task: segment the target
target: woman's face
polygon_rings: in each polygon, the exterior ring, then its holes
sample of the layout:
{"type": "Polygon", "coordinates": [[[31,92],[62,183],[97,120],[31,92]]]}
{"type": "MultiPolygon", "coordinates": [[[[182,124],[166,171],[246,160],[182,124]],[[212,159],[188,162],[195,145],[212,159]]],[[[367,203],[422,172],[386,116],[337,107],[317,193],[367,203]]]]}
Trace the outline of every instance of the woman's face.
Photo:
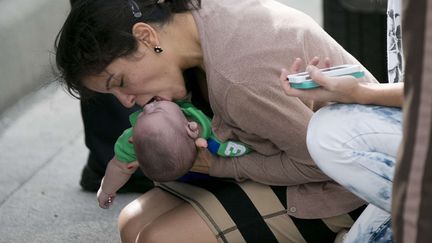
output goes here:
{"type": "Polygon", "coordinates": [[[152,99],[161,100],[173,100],[180,99],[186,96],[186,91],[182,71],[175,61],[175,57],[170,55],[167,50],[161,53],[155,53],[153,49],[143,44],[139,44],[138,50],[133,54],[129,56],[116,59],[102,73],[84,78],[83,83],[88,89],[101,93],[112,93],[124,106],[129,108],[136,104],[142,107],[152,99]]]}

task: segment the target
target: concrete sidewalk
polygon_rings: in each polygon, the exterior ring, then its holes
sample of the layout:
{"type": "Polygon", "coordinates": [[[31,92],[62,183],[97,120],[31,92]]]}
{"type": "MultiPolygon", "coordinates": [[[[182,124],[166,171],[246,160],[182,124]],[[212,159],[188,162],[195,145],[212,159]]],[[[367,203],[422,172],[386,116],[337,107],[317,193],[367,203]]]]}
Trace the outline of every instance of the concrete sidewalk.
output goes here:
{"type": "Polygon", "coordinates": [[[120,242],[117,230],[117,217],[122,207],[140,194],[119,194],[112,208],[105,210],[98,208],[95,194],[82,191],[78,183],[81,170],[86,160],[87,150],[84,144],[83,130],[78,101],[70,97],[60,88],[54,85],[50,85],[29,95],[1,115],[0,120],[0,188],[0,243],[28,242],[120,242]]]}

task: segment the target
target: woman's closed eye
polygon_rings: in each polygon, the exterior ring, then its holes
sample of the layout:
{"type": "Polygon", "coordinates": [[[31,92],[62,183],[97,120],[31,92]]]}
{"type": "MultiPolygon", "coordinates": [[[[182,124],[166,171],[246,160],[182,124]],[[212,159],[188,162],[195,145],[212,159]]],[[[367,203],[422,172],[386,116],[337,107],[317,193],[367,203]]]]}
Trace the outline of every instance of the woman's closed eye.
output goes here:
{"type": "Polygon", "coordinates": [[[106,81],[105,88],[106,86],[106,90],[110,90],[112,88],[116,87],[120,88],[124,88],[125,86],[125,84],[124,75],[109,74],[108,72],[109,75],[106,81]]]}

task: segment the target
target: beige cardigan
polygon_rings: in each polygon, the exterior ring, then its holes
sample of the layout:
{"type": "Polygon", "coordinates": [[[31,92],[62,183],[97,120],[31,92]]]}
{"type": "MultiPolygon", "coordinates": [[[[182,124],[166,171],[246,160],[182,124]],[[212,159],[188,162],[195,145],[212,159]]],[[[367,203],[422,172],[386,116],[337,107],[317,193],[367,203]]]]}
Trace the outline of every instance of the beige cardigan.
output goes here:
{"type": "MultiPolygon", "coordinates": [[[[217,137],[223,140],[232,139],[248,144],[255,152],[241,157],[233,158],[216,158],[210,170],[212,176],[234,178],[238,180],[251,179],[258,182],[273,185],[287,185],[288,214],[300,218],[324,218],[346,213],[365,203],[331,180],[316,167],[307,150],[306,143],[307,126],[313,112],[308,106],[297,98],[289,97],[284,94],[279,82],[280,68],[288,68],[296,57],[301,57],[307,62],[315,56],[332,58],[334,65],[358,62],[337,43],[316,23],[307,15],[274,1],[264,0],[202,0],[202,9],[192,12],[198,27],[203,51],[210,103],[214,114],[212,127],[217,137]]],[[[377,82],[368,71],[363,81],[377,82]]]]}

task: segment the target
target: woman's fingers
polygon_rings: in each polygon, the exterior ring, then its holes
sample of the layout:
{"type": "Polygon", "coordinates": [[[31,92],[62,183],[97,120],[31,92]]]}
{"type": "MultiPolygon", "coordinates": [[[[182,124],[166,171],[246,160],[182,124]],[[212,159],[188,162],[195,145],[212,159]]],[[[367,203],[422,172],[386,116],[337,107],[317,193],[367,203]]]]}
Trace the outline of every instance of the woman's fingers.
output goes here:
{"type": "Polygon", "coordinates": [[[327,77],[323,74],[322,73],[316,66],[312,65],[308,65],[306,69],[307,72],[309,72],[309,74],[312,80],[318,84],[326,88],[327,88],[327,81],[328,77],[327,77]]]}
{"type": "Polygon", "coordinates": [[[203,138],[199,138],[195,140],[195,145],[199,148],[207,148],[208,144],[207,145],[207,140],[203,138]]]}
{"type": "Polygon", "coordinates": [[[317,56],[315,56],[309,61],[309,65],[317,66],[319,64],[320,60],[321,59],[317,56]]]}
{"type": "MultiPolygon", "coordinates": [[[[289,70],[289,73],[287,74],[292,74],[300,72],[302,67],[303,59],[298,57],[297,57],[292,64],[289,70]]],[[[319,65],[321,60],[318,56],[314,56],[309,62],[309,65],[317,66],[319,65]]],[[[326,68],[331,66],[331,59],[327,57],[326,57],[323,62],[324,62],[324,67],[326,67],[326,68]]]]}
{"type": "Polygon", "coordinates": [[[279,77],[281,85],[286,93],[287,92],[291,89],[287,76],[289,75],[289,74],[288,70],[284,69],[282,69],[281,72],[280,79],[279,77]]]}
{"type": "MultiPolygon", "coordinates": [[[[325,88],[324,90],[320,88],[309,90],[296,89],[291,87],[287,77],[290,74],[299,72],[303,61],[301,58],[296,58],[291,66],[290,70],[282,69],[279,79],[282,87],[285,93],[290,96],[293,96],[305,99],[311,99],[316,100],[325,99],[327,95],[326,90],[331,83],[325,75],[321,73],[317,66],[321,62],[320,57],[316,56],[309,61],[309,64],[306,70],[310,73],[311,78],[317,83],[325,88]]],[[[322,63],[326,68],[331,66],[331,60],[327,56],[322,63]]]]}
{"type": "Polygon", "coordinates": [[[332,62],[330,58],[328,57],[327,56],[324,60],[324,67],[327,68],[331,67],[332,66],[332,62]]]}
{"type": "Polygon", "coordinates": [[[318,57],[313,57],[309,62],[306,70],[313,81],[320,85],[321,87],[310,89],[297,89],[291,87],[287,79],[287,75],[293,73],[293,71],[298,72],[301,66],[302,59],[297,58],[292,65],[290,72],[284,69],[281,70],[280,81],[281,85],[285,93],[290,96],[298,97],[302,99],[309,100],[309,99],[319,101],[349,101],[353,99],[350,96],[358,85],[358,80],[351,76],[330,77],[323,74],[317,66],[322,61],[321,65],[327,68],[331,67],[332,63],[331,59],[328,57],[322,60],[318,57]]]}
{"type": "Polygon", "coordinates": [[[296,58],[292,64],[289,71],[289,74],[296,73],[298,73],[299,72],[302,65],[302,59],[300,58],[296,58]]]}
{"type": "Polygon", "coordinates": [[[313,94],[311,94],[311,91],[305,91],[300,89],[292,88],[289,83],[287,76],[289,73],[286,69],[282,69],[281,71],[280,80],[281,85],[286,95],[296,97],[307,99],[310,99],[313,94]]]}

